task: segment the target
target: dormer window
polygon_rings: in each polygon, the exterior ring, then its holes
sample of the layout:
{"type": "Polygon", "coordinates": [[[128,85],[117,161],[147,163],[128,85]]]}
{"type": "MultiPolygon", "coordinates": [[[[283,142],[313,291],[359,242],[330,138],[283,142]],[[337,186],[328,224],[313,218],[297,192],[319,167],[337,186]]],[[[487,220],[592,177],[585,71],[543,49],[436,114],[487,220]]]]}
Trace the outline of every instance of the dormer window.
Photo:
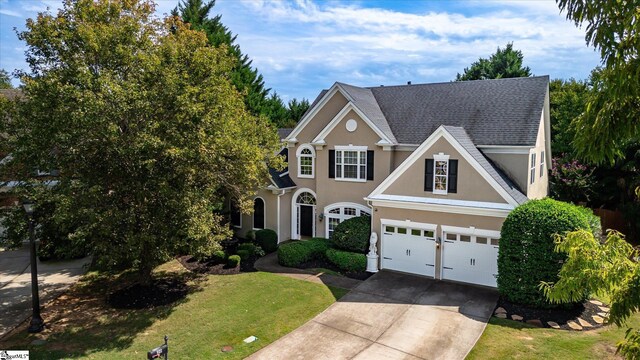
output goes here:
{"type": "Polygon", "coordinates": [[[314,168],[315,151],[311,145],[306,144],[299,147],[297,152],[298,164],[298,177],[303,178],[313,178],[315,173],[314,168]]]}
{"type": "Polygon", "coordinates": [[[448,155],[442,153],[438,154],[434,154],[432,159],[425,159],[425,186],[424,190],[439,195],[444,195],[457,192],[457,182],[458,160],[450,160],[448,155]]]}

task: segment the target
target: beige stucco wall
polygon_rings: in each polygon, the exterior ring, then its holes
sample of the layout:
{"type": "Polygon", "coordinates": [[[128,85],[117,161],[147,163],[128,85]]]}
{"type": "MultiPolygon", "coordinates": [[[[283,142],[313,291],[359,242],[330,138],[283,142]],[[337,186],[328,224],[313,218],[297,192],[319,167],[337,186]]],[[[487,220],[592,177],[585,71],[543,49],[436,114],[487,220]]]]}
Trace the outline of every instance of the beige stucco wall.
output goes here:
{"type": "Polygon", "coordinates": [[[491,202],[506,203],[506,201],[462,156],[445,138],[439,138],[431,147],[426,150],[425,154],[416,161],[393,183],[384,192],[384,194],[393,195],[399,195],[423,197],[491,202]],[[443,153],[450,156],[450,160],[458,159],[458,172],[457,193],[449,193],[445,195],[437,195],[424,190],[425,159],[433,158],[434,154],[438,154],[443,153]]]}
{"type": "Polygon", "coordinates": [[[294,137],[298,140],[298,144],[311,142],[330,121],[341,111],[348,102],[348,100],[338,91],[327,102],[305,126],[299,134],[294,137]]]}
{"type": "Polygon", "coordinates": [[[528,180],[527,193],[527,197],[531,199],[537,199],[546,197],[548,193],[548,173],[547,169],[548,163],[547,159],[549,154],[546,153],[547,143],[546,145],[545,122],[544,111],[540,123],[536,143],[536,147],[530,151],[528,158],[527,178],[529,178],[531,163],[531,154],[536,153],[536,166],[535,181],[532,183],[528,180]],[[540,168],[541,156],[542,151],[545,151],[545,158],[544,169],[541,174],[540,168]]]}
{"type": "MultiPolygon", "coordinates": [[[[277,196],[270,191],[265,189],[260,189],[253,198],[260,197],[265,201],[265,228],[273,230],[277,232],[277,196]]],[[[241,214],[242,220],[241,227],[234,227],[234,230],[239,237],[244,237],[248,231],[253,230],[253,213],[249,214],[241,214]]]]}
{"type": "MultiPolygon", "coordinates": [[[[467,215],[425,211],[390,208],[378,206],[374,206],[372,221],[372,230],[378,234],[378,238],[381,239],[382,231],[381,220],[386,219],[403,221],[407,220],[415,222],[419,222],[433,224],[437,225],[436,236],[442,238],[442,225],[461,227],[467,228],[474,227],[477,229],[500,231],[505,218],[471,215],[467,215]]],[[[435,277],[440,279],[441,255],[441,247],[436,248],[436,272],[435,277]]],[[[378,246],[380,254],[381,241],[378,241],[378,246]]]]}
{"type": "Polygon", "coordinates": [[[391,171],[395,170],[401,164],[413,153],[413,151],[395,150],[392,155],[392,166],[391,171]]]}
{"type": "Polygon", "coordinates": [[[528,178],[529,170],[528,166],[529,162],[529,155],[525,154],[510,154],[492,153],[488,152],[484,154],[491,160],[508,176],[512,179],[522,192],[525,193],[528,186],[528,178]]]}

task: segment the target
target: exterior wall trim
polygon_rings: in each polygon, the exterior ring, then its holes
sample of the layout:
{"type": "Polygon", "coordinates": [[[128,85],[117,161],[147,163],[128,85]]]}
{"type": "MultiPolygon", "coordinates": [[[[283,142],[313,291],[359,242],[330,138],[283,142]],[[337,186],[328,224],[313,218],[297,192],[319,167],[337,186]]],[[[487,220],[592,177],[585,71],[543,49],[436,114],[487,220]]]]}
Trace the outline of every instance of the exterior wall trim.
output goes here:
{"type": "MultiPolygon", "coordinates": [[[[389,225],[394,226],[407,227],[418,226],[422,229],[430,230],[435,232],[437,229],[437,224],[425,223],[412,221],[407,219],[403,221],[399,220],[388,219],[382,218],[380,221],[382,226],[389,225]]],[[[383,229],[380,231],[384,231],[384,227],[383,229]]]]}
{"type": "MultiPolygon", "coordinates": [[[[319,133],[312,141],[311,143],[315,145],[325,145],[325,139],[330,133],[352,109],[381,139],[377,144],[380,146],[392,144],[391,140],[361,111],[350,101],[343,107],[343,108],[319,133]]],[[[349,99],[349,97],[343,92],[342,92],[345,97],[349,99]]]]}
{"type": "MultiPolygon", "coordinates": [[[[297,223],[298,207],[296,202],[297,198],[300,194],[304,192],[308,192],[312,194],[316,200],[317,204],[317,197],[316,193],[312,189],[306,188],[300,188],[292,195],[291,204],[291,239],[300,240],[300,235],[298,234],[297,223]]],[[[313,237],[317,236],[316,235],[315,217],[316,213],[316,205],[314,205],[313,222],[313,237]]]]}
{"type": "Polygon", "coordinates": [[[486,230],[482,229],[478,229],[474,227],[461,227],[442,225],[441,226],[443,233],[446,232],[455,233],[465,235],[487,237],[495,239],[500,239],[500,232],[498,231],[486,230]]]}
{"type": "Polygon", "coordinates": [[[435,204],[420,203],[391,200],[383,200],[368,198],[364,199],[371,201],[372,206],[375,206],[411,210],[429,211],[456,214],[472,215],[493,217],[506,218],[511,211],[510,210],[483,208],[464,206],[457,205],[435,204]]]}

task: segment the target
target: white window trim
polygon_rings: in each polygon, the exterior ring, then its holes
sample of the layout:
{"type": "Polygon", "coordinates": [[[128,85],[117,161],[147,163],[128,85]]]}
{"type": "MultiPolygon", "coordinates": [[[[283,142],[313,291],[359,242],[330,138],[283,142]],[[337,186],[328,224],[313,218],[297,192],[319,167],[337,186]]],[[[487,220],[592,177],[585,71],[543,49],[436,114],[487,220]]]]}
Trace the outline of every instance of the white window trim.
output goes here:
{"type": "Polygon", "coordinates": [[[304,144],[299,146],[296,152],[297,162],[297,176],[300,178],[315,178],[315,165],[316,154],[315,150],[313,146],[309,144],[304,144]],[[302,174],[301,169],[301,161],[302,157],[307,157],[310,155],[302,155],[302,151],[306,149],[310,150],[312,163],[311,166],[311,174],[302,174]]]}
{"type": "Polygon", "coordinates": [[[257,199],[261,199],[263,204],[263,228],[256,228],[255,225],[255,213],[252,214],[252,229],[255,230],[261,230],[266,229],[266,203],[263,197],[258,196],[254,198],[254,208],[255,206],[255,202],[257,199]]]}
{"type": "Polygon", "coordinates": [[[323,213],[325,220],[325,233],[326,237],[329,237],[329,218],[337,218],[341,222],[354,217],[362,216],[362,212],[366,212],[370,216],[372,217],[371,208],[360,204],[347,202],[340,202],[329,205],[325,207],[323,213]],[[356,215],[343,215],[343,208],[352,208],[356,209],[356,215]],[[338,208],[341,209],[340,214],[335,214],[329,212],[338,208]]]}
{"type": "Polygon", "coordinates": [[[449,181],[448,177],[449,173],[448,174],[449,166],[449,156],[442,153],[433,155],[434,162],[433,177],[433,194],[442,195],[448,195],[448,189],[449,181]],[[443,162],[441,161],[446,161],[446,176],[445,174],[446,182],[446,190],[436,190],[436,169],[438,161],[443,162]]]}
{"type": "Polygon", "coordinates": [[[531,163],[530,168],[530,185],[534,183],[535,181],[535,174],[537,165],[536,164],[536,153],[535,151],[530,154],[530,159],[531,163]]]}
{"type": "Polygon", "coordinates": [[[540,173],[539,177],[543,177],[545,172],[545,152],[543,149],[540,154],[540,173]]]}
{"type": "MultiPolygon", "coordinates": [[[[299,233],[298,225],[297,220],[298,222],[299,205],[297,201],[298,196],[303,192],[307,192],[313,195],[316,200],[316,204],[317,204],[317,198],[316,192],[308,188],[300,188],[292,195],[291,204],[291,239],[300,240],[301,237],[299,233]]],[[[307,206],[313,206],[313,216],[314,220],[312,223],[312,237],[316,237],[316,213],[317,205],[309,205],[307,206]]]]}
{"type": "MultiPolygon", "coordinates": [[[[367,154],[368,146],[357,146],[349,145],[347,146],[335,146],[334,149],[336,151],[334,160],[335,181],[355,182],[367,182],[367,154]],[[357,151],[358,153],[357,157],[360,162],[360,152],[365,152],[364,174],[364,178],[344,178],[344,151],[357,151]],[[337,151],[341,151],[343,155],[342,156],[342,160],[340,165],[342,166],[341,177],[337,177],[338,170],[337,151]]],[[[361,164],[359,163],[357,165],[357,175],[360,176],[360,168],[361,164]]]]}

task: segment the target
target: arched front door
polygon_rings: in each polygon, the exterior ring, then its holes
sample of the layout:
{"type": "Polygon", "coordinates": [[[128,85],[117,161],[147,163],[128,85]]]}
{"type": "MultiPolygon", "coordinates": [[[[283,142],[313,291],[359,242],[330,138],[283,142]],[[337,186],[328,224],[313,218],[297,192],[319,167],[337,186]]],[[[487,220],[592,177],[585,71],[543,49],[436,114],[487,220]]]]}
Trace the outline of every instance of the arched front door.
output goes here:
{"type": "Polygon", "coordinates": [[[316,200],[315,195],[308,191],[302,191],[294,197],[294,225],[293,223],[294,233],[292,238],[296,239],[300,239],[303,237],[315,237],[315,214],[316,200]]]}

